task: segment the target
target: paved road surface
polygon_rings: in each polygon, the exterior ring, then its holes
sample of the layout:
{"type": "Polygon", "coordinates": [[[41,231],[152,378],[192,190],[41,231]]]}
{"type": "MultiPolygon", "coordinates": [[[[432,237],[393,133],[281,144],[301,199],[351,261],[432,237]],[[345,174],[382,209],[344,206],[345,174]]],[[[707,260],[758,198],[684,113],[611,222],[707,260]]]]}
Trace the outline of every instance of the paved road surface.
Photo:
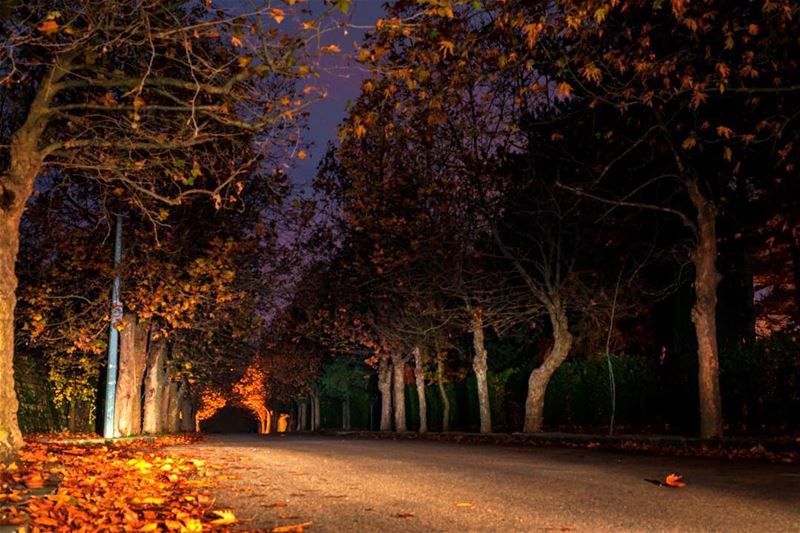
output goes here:
{"type": "Polygon", "coordinates": [[[770,533],[777,532],[800,532],[800,466],[683,458],[640,456],[585,449],[523,448],[420,441],[362,440],[332,437],[288,435],[284,436],[231,435],[210,437],[202,443],[180,448],[180,452],[209,459],[237,478],[224,481],[217,494],[219,505],[231,507],[247,528],[269,528],[294,523],[313,521],[310,532],[474,531],[577,532],[688,532],[701,531],[770,533]],[[682,473],[689,485],[682,489],[663,488],[644,481],[674,472],[682,473]]]}

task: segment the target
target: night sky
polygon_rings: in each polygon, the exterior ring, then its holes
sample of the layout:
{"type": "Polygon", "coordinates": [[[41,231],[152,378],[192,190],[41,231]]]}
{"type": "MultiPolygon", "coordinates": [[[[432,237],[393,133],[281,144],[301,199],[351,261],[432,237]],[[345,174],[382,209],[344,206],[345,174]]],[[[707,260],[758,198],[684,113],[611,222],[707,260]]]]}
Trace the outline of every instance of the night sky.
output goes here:
{"type": "MultiPolygon", "coordinates": [[[[345,28],[326,34],[323,44],[336,44],[343,50],[341,55],[326,57],[322,74],[318,84],[329,92],[326,98],[310,108],[309,128],[304,137],[312,144],[309,152],[309,157],[297,163],[291,173],[293,180],[300,189],[305,188],[312,181],[318,164],[325,153],[328,142],[336,140],[336,130],[338,125],[345,116],[347,104],[358,96],[361,81],[365,73],[352,59],[353,52],[369,30],[384,13],[382,0],[353,0],[349,14],[340,20],[346,25],[347,31],[345,36],[345,28]]],[[[323,0],[310,0],[309,5],[316,12],[324,9],[323,0]]]]}

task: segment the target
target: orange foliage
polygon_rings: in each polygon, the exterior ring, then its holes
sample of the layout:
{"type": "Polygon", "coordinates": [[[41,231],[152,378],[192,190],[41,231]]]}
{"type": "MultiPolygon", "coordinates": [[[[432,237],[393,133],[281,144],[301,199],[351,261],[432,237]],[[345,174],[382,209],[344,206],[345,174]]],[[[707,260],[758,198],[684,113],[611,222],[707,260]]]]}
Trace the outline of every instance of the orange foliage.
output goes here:
{"type": "Polygon", "coordinates": [[[249,367],[241,380],[234,385],[233,391],[239,398],[239,402],[245,407],[253,412],[259,420],[259,432],[263,434],[269,432],[271,413],[266,406],[267,397],[266,378],[266,372],[260,362],[256,362],[249,367]]]}
{"type": "Polygon", "coordinates": [[[200,405],[195,414],[195,428],[198,433],[200,430],[200,423],[214,415],[218,410],[224,407],[227,403],[226,397],[221,393],[212,389],[206,389],[201,396],[200,401],[200,405]]]}
{"type": "Polygon", "coordinates": [[[6,466],[0,464],[0,525],[15,525],[32,531],[196,531],[225,530],[237,520],[231,511],[210,509],[214,501],[208,489],[212,479],[204,461],[186,457],[158,449],[165,445],[175,444],[186,437],[170,437],[156,442],[134,441],[116,443],[112,445],[80,445],[54,441],[28,443],[20,453],[20,462],[6,466]]]}

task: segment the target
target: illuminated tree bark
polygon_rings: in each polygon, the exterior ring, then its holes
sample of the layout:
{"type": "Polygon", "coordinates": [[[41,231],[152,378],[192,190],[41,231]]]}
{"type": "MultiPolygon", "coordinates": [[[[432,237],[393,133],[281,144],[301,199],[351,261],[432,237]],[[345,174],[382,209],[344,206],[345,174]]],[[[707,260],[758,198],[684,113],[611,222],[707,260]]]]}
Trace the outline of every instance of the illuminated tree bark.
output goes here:
{"type": "Polygon", "coordinates": [[[391,431],[392,427],[392,375],[389,362],[386,358],[382,358],[379,362],[378,371],[378,385],[381,396],[381,408],[380,431],[391,431]]]}
{"type": "Polygon", "coordinates": [[[141,412],[141,387],[144,376],[147,351],[148,329],[146,325],[138,324],[136,316],[132,314],[126,314],[124,318],[124,326],[120,333],[119,371],[117,383],[115,412],[116,426],[115,434],[123,437],[140,434],[142,417],[141,412]]]}
{"type": "Polygon", "coordinates": [[[698,375],[701,434],[702,438],[718,438],[722,436],[723,428],[719,372],[716,313],[717,301],[717,287],[721,278],[716,266],[717,253],[716,208],[713,202],[703,196],[696,181],[692,180],[687,183],[689,196],[696,211],[697,242],[690,255],[695,267],[695,303],[690,313],[698,341],[698,375]]]}
{"type": "Polygon", "coordinates": [[[492,427],[487,374],[488,370],[488,356],[485,346],[483,318],[479,309],[473,309],[471,312],[471,325],[472,331],[474,352],[475,352],[472,364],[476,378],[478,399],[479,403],[480,427],[480,433],[491,433],[492,427]]]}
{"type": "Polygon", "coordinates": [[[26,202],[32,193],[34,181],[43,164],[43,156],[39,151],[40,138],[47,124],[46,115],[53,95],[52,86],[64,76],[59,62],[46,71],[28,112],[27,119],[19,130],[12,136],[9,151],[9,166],[5,174],[0,175],[0,462],[11,462],[23,441],[17,418],[18,403],[14,386],[13,358],[14,354],[14,314],[16,306],[17,277],[15,271],[15,264],[19,248],[19,226],[26,202]]]}
{"type": "Polygon", "coordinates": [[[564,306],[557,298],[546,306],[553,331],[553,346],[541,365],[531,372],[528,382],[528,394],[525,406],[524,432],[541,432],[543,427],[544,403],[547,387],[552,376],[568,355],[573,343],[573,337],[569,330],[568,320],[564,306]]]}
{"type": "Polygon", "coordinates": [[[145,389],[143,413],[143,433],[150,434],[156,434],[163,431],[162,420],[162,406],[165,384],[165,375],[164,366],[166,358],[167,345],[163,339],[154,340],[148,356],[147,367],[145,378],[145,389]]]}
{"type": "Polygon", "coordinates": [[[425,392],[425,381],[423,361],[421,349],[418,346],[414,348],[413,353],[415,365],[414,373],[415,377],[415,384],[418,398],[419,408],[419,432],[424,433],[428,431],[427,416],[427,406],[425,392]]]}

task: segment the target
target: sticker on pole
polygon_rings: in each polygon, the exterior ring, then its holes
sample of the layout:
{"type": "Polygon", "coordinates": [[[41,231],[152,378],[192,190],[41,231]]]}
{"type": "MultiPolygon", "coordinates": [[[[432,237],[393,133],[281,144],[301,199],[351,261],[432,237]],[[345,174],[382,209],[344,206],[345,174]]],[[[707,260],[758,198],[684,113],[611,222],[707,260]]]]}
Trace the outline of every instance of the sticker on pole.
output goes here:
{"type": "Polygon", "coordinates": [[[123,316],[123,305],[121,301],[117,301],[112,304],[111,317],[112,324],[115,324],[121,320],[123,316]]]}

